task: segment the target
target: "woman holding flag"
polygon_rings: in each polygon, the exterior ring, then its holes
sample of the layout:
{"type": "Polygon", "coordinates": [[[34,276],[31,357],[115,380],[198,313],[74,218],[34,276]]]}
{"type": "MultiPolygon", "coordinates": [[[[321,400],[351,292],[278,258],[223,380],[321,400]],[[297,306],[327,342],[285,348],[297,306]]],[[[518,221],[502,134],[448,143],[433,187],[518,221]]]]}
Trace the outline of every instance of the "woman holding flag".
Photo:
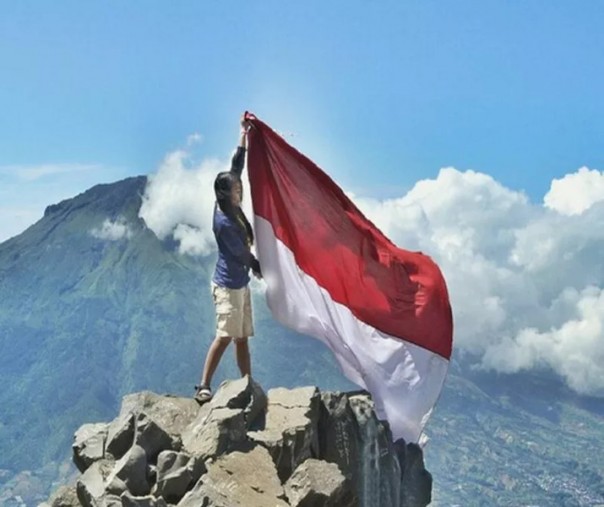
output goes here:
{"type": "Polygon", "coordinates": [[[251,363],[248,342],[248,338],[254,334],[249,283],[249,269],[258,277],[261,277],[260,264],[250,250],[254,240],[253,230],[247,218],[241,209],[242,191],[241,175],[243,170],[247,145],[247,133],[250,125],[243,115],[240,122],[241,128],[239,144],[233,157],[230,170],[218,174],[214,183],[216,199],[213,218],[213,231],[218,245],[218,257],[211,287],[216,313],[216,335],[207,353],[200,385],[196,386],[195,400],[202,404],[212,399],[211,381],[224,352],[232,340],[235,344],[237,363],[242,376],[251,375],[251,363]]]}

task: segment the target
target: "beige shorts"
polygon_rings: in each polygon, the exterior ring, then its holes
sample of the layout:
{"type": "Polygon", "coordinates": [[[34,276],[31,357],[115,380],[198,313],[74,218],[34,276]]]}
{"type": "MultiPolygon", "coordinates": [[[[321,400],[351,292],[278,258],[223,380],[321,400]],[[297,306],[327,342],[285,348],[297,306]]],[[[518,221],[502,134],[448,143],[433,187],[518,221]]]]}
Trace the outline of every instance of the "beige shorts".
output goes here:
{"type": "Polygon", "coordinates": [[[250,337],[254,334],[250,291],[248,286],[240,289],[233,289],[222,287],[212,283],[211,288],[216,311],[216,337],[231,337],[235,339],[240,338],[250,337]]]}

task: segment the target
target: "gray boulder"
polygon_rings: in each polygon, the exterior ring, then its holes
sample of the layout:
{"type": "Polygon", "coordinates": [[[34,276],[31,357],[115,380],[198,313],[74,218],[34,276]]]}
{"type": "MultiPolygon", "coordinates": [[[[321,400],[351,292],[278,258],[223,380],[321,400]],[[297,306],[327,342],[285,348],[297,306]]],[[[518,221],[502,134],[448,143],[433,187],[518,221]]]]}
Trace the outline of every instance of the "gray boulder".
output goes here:
{"type": "Polygon", "coordinates": [[[432,480],[432,476],[425,468],[422,450],[417,444],[407,444],[404,448],[404,441],[396,442],[396,446],[399,450],[399,460],[403,465],[402,474],[401,497],[401,507],[424,507],[430,504],[431,500],[432,480]]]}
{"type": "Polygon", "coordinates": [[[80,503],[85,507],[98,507],[105,496],[105,481],[112,471],[115,463],[112,461],[103,459],[95,462],[87,469],[77,481],[76,486],[77,497],[80,503]]]}
{"type": "Polygon", "coordinates": [[[147,479],[147,456],[145,451],[141,446],[133,445],[129,451],[116,463],[111,473],[106,480],[107,485],[114,485],[119,483],[116,479],[121,480],[129,492],[140,496],[149,494],[151,488],[147,479]]]}
{"type": "Polygon", "coordinates": [[[161,498],[157,498],[151,495],[141,496],[134,496],[127,492],[121,495],[121,507],[167,507],[167,504],[165,500],[161,498]]]}
{"type": "Polygon", "coordinates": [[[256,421],[258,417],[262,415],[266,409],[267,401],[266,395],[260,386],[249,375],[236,380],[228,381],[223,382],[212,399],[211,403],[213,407],[220,408],[243,409],[246,425],[246,429],[252,427],[256,421]]]}
{"type": "Polygon", "coordinates": [[[327,461],[336,463],[344,475],[351,480],[353,484],[359,484],[360,472],[358,468],[361,442],[359,427],[349,402],[349,398],[346,393],[330,392],[324,392],[321,396],[321,407],[318,427],[319,439],[319,458],[327,461]]]}
{"type": "Polygon", "coordinates": [[[116,460],[124,456],[133,443],[134,439],[135,417],[133,413],[128,412],[120,415],[109,424],[105,450],[107,454],[116,460]]]}
{"type": "Polygon", "coordinates": [[[120,459],[135,442],[146,450],[149,461],[154,462],[160,451],[174,447],[180,447],[180,436],[183,431],[195,418],[199,410],[199,406],[193,399],[170,396],[163,396],[147,391],[125,396],[118,417],[109,426],[108,431],[106,451],[116,459],[120,459]]]}
{"type": "Polygon", "coordinates": [[[183,451],[202,460],[215,457],[230,451],[240,449],[247,440],[247,429],[264,411],[265,402],[259,386],[247,376],[241,379],[223,382],[211,401],[205,404],[199,409],[195,418],[182,433],[183,451]]]}
{"type": "Polygon", "coordinates": [[[108,424],[104,423],[86,424],[80,427],[76,432],[74,436],[74,442],[72,447],[73,455],[73,462],[82,473],[94,462],[104,458],[105,452],[105,444],[107,437],[108,424]]]}
{"type": "Polygon", "coordinates": [[[185,431],[182,436],[183,450],[191,455],[203,460],[221,455],[238,448],[247,440],[244,414],[243,409],[217,408],[208,407],[208,410],[200,411],[198,417],[185,431]]]}
{"type": "Polygon", "coordinates": [[[115,495],[119,497],[127,490],[127,486],[125,482],[114,474],[107,478],[105,485],[105,490],[106,494],[110,494],[115,495]]]}
{"type": "Polygon", "coordinates": [[[359,454],[357,473],[361,480],[357,489],[362,503],[368,499],[372,499],[379,505],[400,505],[401,489],[401,469],[397,457],[397,453],[392,443],[392,439],[388,423],[378,420],[374,410],[373,402],[368,394],[354,394],[349,396],[349,403],[358,427],[359,441],[359,454]]]}
{"type": "Polygon", "coordinates": [[[181,448],[180,435],[170,435],[167,430],[163,428],[145,412],[140,412],[136,415],[135,422],[135,429],[134,444],[142,447],[145,451],[149,462],[155,462],[160,452],[164,450],[181,448]]]}
{"type": "Polygon", "coordinates": [[[372,400],[366,392],[352,393],[323,393],[321,417],[319,422],[320,444],[320,458],[337,464],[344,474],[354,486],[354,492],[360,504],[371,501],[380,506],[401,506],[401,468],[397,454],[393,444],[388,424],[377,419],[372,400]]]}
{"type": "Polygon", "coordinates": [[[185,453],[172,451],[164,451],[158,456],[156,473],[157,475],[157,482],[155,487],[152,492],[157,496],[162,497],[171,503],[177,503],[184,495],[198,480],[206,471],[204,463],[200,460],[185,453]]]}
{"type": "Polygon", "coordinates": [[[349,483],[336,464],[309,458],[296,469],[285,485],[285,493],[292,507],[352,507],[357,505],[355,498],[350,489],[349,483]]]}
{"type": "Polygon", "coordinates": [[[203,475],[196,485],[176,506],[180,507],[289,507],[284,498],[284,490],[279,480],[275,466],[267,450],[260,446],[256,446],[246,452],[236,451],[226,455],[222,456],[208,466],[207,474],[203,475]]]}
{"type": "Polygon", "coordinates": [[[159,395],[149,391],[139,392],[124,397],[120,411],[120,416],[130,413],[136,414],[143,413],[158,426],[172,436],[179,436],[183,431],[193,420],[196,416],[200,406],[191,398],[186,398],[167,395],[159,395]]]}
{"type": "Polygon", "coordinates": [[[318,434],[319,407],[320,397],[318,389],[314,387],[305,387],[291,390],[282,388],[271,389],[268,394],[268,404],[265,423],[262,430],[248,432],[250,439],[268,449],[277,467],[279,477],[282,482],[286,481],[298,465],[310,457],[317,457],[319,453],[318,434]]]}
{"type": "Polygon", "coordinates": [[[258,384],[246,377],[221,384],[212,401],[200,407],[194,400],[145,392],[125,396],[118,418],[108,424],[82,426],[76,434],[73,447],[74,461],[83,472],[74,488],[64,488],[46,503],[46,507],[115,507],[125,505],[145,507],[162,507],[172,505],[203,507],[214,506],[335,506],[378,505],[382,507],[424,507],[430,503],[432,478],[425,469],[421,448],[401,441],[393,443],[388,424],[377,419],[371,398],[365,392],[320,394],[316,387],[271,390],[267,398],[258,384]]]}

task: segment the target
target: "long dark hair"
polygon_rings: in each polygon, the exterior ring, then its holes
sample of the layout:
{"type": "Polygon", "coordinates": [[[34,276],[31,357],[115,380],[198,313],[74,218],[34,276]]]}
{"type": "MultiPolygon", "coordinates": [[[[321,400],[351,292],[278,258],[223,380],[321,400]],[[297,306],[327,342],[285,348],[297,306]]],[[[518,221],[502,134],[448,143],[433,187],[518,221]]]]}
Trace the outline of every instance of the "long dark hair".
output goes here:
{"type": "Polygon", "coordinates": [[[240,227],[247,236],[252,245],[254,241],[254,234],[250,223],[240,207],[233,206],[231,200],[231,195],[235,182],[241,181],[236,175],[229,171],[225,171],[219,173],[216,177],[214,184],[217,205],[224,214],[228,216],[240,227]]]}

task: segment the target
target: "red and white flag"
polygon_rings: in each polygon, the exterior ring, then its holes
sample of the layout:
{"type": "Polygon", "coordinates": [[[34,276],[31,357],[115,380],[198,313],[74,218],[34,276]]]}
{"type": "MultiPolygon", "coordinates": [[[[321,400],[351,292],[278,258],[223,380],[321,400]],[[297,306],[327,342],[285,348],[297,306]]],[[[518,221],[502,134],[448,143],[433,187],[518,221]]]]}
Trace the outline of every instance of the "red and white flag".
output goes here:
{"type": "Polygon", "coordinates": [[[267,299],[274,318],[290,328],[321,340],[333,351],[344,373],[350,380],[371,393],[378,417],[388,421],[395,439],[403,438],[408,442],[418,442],[445,380],[452,348],[452,315],[445,281],[437,265],[427,255],[398,248],[373,225],[330,178],[310,160],[285,142],[280,136],[253,115],[248,115],[253,127],[249,133],[248,164],[258,256],[267,286],[267,299]]]}

